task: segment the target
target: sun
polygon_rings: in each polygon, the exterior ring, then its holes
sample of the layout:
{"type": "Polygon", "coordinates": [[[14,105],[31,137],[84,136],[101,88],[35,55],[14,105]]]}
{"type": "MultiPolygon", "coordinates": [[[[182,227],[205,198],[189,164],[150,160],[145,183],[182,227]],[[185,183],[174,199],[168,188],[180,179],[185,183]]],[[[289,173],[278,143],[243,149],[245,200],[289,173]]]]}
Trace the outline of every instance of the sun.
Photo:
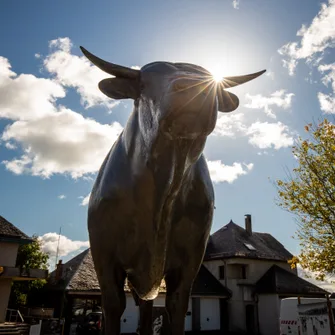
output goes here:
{"type": "Polygon", "coordinates": [[[213,65],[208,67],[208,69],[212,75],[213,79],[215,82],[219,82],[223,80],[224,76],[224,71],[225,73],[223,66],[221,66],[217,64],[218,65],[213,65]]]}

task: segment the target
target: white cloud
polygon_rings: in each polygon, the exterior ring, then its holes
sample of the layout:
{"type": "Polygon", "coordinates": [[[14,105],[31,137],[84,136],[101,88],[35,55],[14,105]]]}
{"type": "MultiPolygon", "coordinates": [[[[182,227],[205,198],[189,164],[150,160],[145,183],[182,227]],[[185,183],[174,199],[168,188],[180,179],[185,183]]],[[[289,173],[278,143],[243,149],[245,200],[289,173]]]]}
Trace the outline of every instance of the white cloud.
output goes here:
{"type": "Polygon", "coordinates": [[[118,102],[107,97],[98,88],[98,83],[103,79],[107,78],[108,75],[97,67],[91,64],[84,55],[80,57],[72,54],[71,55],[72,43],[69,38],[59,38],[49,42],[49,45],[51,53],[45,58],[44,63],[45,68],[52,74],[54,75],[57,82],[65,86],[75,88],[81,97],[81,103],[88,108],[98,104],[102,104],[110,108],[117,104],[118,102]]]}
{"type": "Polygon", "coordinates": [[[211,178],[214,183],[226,182],[231,183],[235,181],[239,176],[247,174],[253,167],[253,163],[247,164],[243,163],[243,164],[235,162],[231,166],[223,164],[220,159],[215,161],[207,161],[208,166],[211,178]]]}
{"type": "Polygon", "coordinates": [[[6,148],[10,150],[14,150],[17,149],[16,145],[10,142],[6,142],[5,145],[6,148]]]}
{"type": "Polygon", "coordinates": [[[335,114],[335,63],[331,64],[323,64],[318,67],[319,72],[323,75],[322,80],[322,81],[325,86],[329,86],[330,85],[332,89],[332,93],[328,94],[327,94],[320,92],[318,93],[318,97],[320,105],[321,110],[328,114],[335,114]]]}
{"type": "Polygon", "coordinates": [[[58,244],[59,242],[58,256],[65,256],[71,253],[79,250],[83,248],[89,248],[89,241],[74,241],[70,239],[63,235],[60,235],[54,232],[50,232],[45,234],[39,238],[41,242],[42,246],[42,250],[48,254],[53,257],[56,255],[57,251],[58,244]]]}
{"type": "Polygon", "coordinates": [[[22,146],[24,154],[19,158],[3,162],[7,169],[17,174],[28,173],[37,176],[41,176],[47,178],[56,173],[69,174],[74,178],[81,177],[88,173],[93,173],[97,171],[101,164],[105,156],[116,139],[122,128],[120,124],[116,122],[110,125],[103,125],[91,119],[86,119],[82,115],[65,108],[61,108],[58,112],[52,113],[33,120],[23,121],[17,121],[7,127],[2,135],[2,140],[7,141],[14,141],[22,146]]]}
{"type": "Polygon", "coordinates": [[[321,110],[328,114],[335,114],[335,94],[331,95],[332,94],[324,94],[320,92],[318,93],[318,97],[320,105],[321,110]]]}
{"type": "Polygon", "coordinates": [[[298,61],[304,59],[310,62],[319,62],[322,56],[322,55],[327,48],[334,46],[335,38],[335,0],[329,0],[327,4],[322,4],[319,12],[309,26],[303,25],[296,35],[301,39],[297,42],[289,42],[278,50],[279,53],[288,58],[283,60],[284,66],[288,68],[290,75],[293,75],[298,61]]]}
{"type": "Polygon", "coordinates": [[[58,199],[62,200],[66,198],[66,195],[62,194],[58,196],[58,199]]]}
{"type": "Polygon", "coordinates": [[[293,93],[287,93],[284,89],[273,92],[269,97],[262,96],[261,94],[254,95],[246,94],[246,98],[251,101],[244,106],[248,108],[259,109],[264,109],[264,112],[269,116],[276,119],[276,115],[273,113],[272,106],[276,106],[284,109],[288,109],[291,105],[292,101],[293,93]]]}
{"type": "Polygon", "coordinates": [[[315,285],[320,287],[329,292],[335,292],[335,283],[331,282],[335,279],[330,276],[326,277],[324,281],[322,281],[315,279],[315,275],[310,271],[306,269],[302,269],[300,265],[298,264],[297,268],[298,270],[298,275],[302,278],[310,282],[315,285]]]}
{"type": "Polygon", "coordinates": [[[323,76],[322,80],[323,84],[327,86],[330,84],[334,93],[335,93],[335,63],[331,64],[325,64],[319,65],[318,69],[322,74],[327,73],[323,76]]]}
{"type": "Polygon", "coordinates": [[[65,91],[62,86],[49,79],[39,78],[29,74],[22,74],[18,77],[12,70],[9,62],[6,58],[0,57],[0,118],[7,118],[13,120],[28,120],[35,119],[46,114],[53,113],[57,110],[55,103],[56,99],[65,97],[65,91]]]}
{"type": "Polygon", "coordinates": [[[239,9],[240,1],[241,0],[233,0],[232,4],[235,9],[239,9]]]}
{"type": "Polygon", "coordinates": [[[215,136],[221,136],[234,137],[237,133],[242,132],[246,130],[246,127],[244,123],[245,121],[244,115],[242,113],[232,114],[226,114],[220,113],[217,119],[216,127],[215,128],[213,134],[215,136]]]}
{"type": "MultiPolygon", "coordinates": [[[[256,121],[250,125],[247,125],[245,117],[242,113],[231,115],[227,115],[223,114],[218,117],[217,124],[212,136],[224,136],[233,138],[237,136],[243,137],[247,137],[250,144],[261,149],[273,148],[277,150],[283,148],[293,145],[295,133],[290,130],[288,126],[280,122],[274,123],[256,121]]],[[[262,152],[262,154],[267,154],[269,153],[262,152]]]]}
{"type": "Polygon", "coordinates": [[[293,134],[289,130],[288,126],[285,125],[280,122],[275,123],[261,122],[254,122],[248,129],[247,133],[250,137],[249,139],[249,143],[261,149],[271,148],[272,147],[277,150],[281,148],[292,146],[294,141],[293,134]]]}
{"type": "MultiPolygon", "coordinates": [[[[57,99],[65,97],[65,91],[62,85],[53,79],[39,78],[29,74],[16,75],[11,69],[9,61],[5,57],[0,57],[0,118],[5,118],[13,121],[5,129],[0,138],[7,149],[22,148],[22,154],[8,161],[3,161],[7,169],[16,174],[28,173],[37,176],[48,177],[55,173],[68,174],[75,178],[81,177],[97,171],[109,149],[113,144],[122,129],[120,123],[106,124],[101,124],[78,113],[57,104],[57,99]]],[[[70,46],[67,41],[56,42],[50,42],[54,46],[61,44],[64,51],[69,51],[70,46]]],[[[90,103],[99,103],[100,100],[92,98],[90,103]]],[[[97,81],[94,83],[98,92],[97,81]]]]}
{"type": "Polygon", "coordinates": [[[90,197],[90,193],[86,196],[84,197],[82,196],[78,198],[82,199],[81,204],[79,205],[83,206],[87,206],[89,202],[90,197]]]}
{"type": "Polygon", "coordinates": [[[273,80],[275,79],[275,73],[274,72],[269,70],[270,71],[268,71],[264,74],[269,77],[273,80]]]}

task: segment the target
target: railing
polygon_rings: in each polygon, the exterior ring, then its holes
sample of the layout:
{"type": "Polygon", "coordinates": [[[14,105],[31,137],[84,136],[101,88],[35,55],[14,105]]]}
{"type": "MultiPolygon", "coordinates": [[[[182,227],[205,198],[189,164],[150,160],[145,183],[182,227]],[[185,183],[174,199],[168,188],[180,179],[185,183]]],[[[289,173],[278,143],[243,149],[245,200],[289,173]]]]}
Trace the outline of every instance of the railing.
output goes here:
{"type": "Polygon", "coordinates": [[[24,320],[19,310],[11,309],[7,309],[6,314],[6,322],[13,322],[17,323],[19,319],[19,322],[24,323],[24,320]]]}

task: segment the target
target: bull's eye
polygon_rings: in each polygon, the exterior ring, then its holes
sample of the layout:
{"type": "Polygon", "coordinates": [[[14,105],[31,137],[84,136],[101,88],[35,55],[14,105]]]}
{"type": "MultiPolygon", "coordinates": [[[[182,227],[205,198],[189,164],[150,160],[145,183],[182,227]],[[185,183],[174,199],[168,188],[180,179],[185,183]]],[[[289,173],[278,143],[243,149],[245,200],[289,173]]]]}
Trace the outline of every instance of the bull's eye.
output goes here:
{"type": "Polygon", "coordinates": [[[178,84],[178,82],[174,84],[174,90],[178,92],[178,91],[182,91],[187,89],[188,88],[187,85],[184,84],[179,82],[178,84]]]}

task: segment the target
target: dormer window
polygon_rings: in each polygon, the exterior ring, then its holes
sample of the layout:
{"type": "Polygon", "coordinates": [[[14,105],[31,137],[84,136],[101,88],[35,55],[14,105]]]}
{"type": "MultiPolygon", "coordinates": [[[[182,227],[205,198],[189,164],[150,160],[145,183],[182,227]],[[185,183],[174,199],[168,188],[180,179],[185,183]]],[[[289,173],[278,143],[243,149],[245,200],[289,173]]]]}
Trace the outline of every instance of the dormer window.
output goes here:
{"type": "Polygon", "coordinates": [[[245,247],[246,247],[250,250],[253,251],[257,250],[256,249],[253,245],[248,243],[244,243],[245,247]]]}

